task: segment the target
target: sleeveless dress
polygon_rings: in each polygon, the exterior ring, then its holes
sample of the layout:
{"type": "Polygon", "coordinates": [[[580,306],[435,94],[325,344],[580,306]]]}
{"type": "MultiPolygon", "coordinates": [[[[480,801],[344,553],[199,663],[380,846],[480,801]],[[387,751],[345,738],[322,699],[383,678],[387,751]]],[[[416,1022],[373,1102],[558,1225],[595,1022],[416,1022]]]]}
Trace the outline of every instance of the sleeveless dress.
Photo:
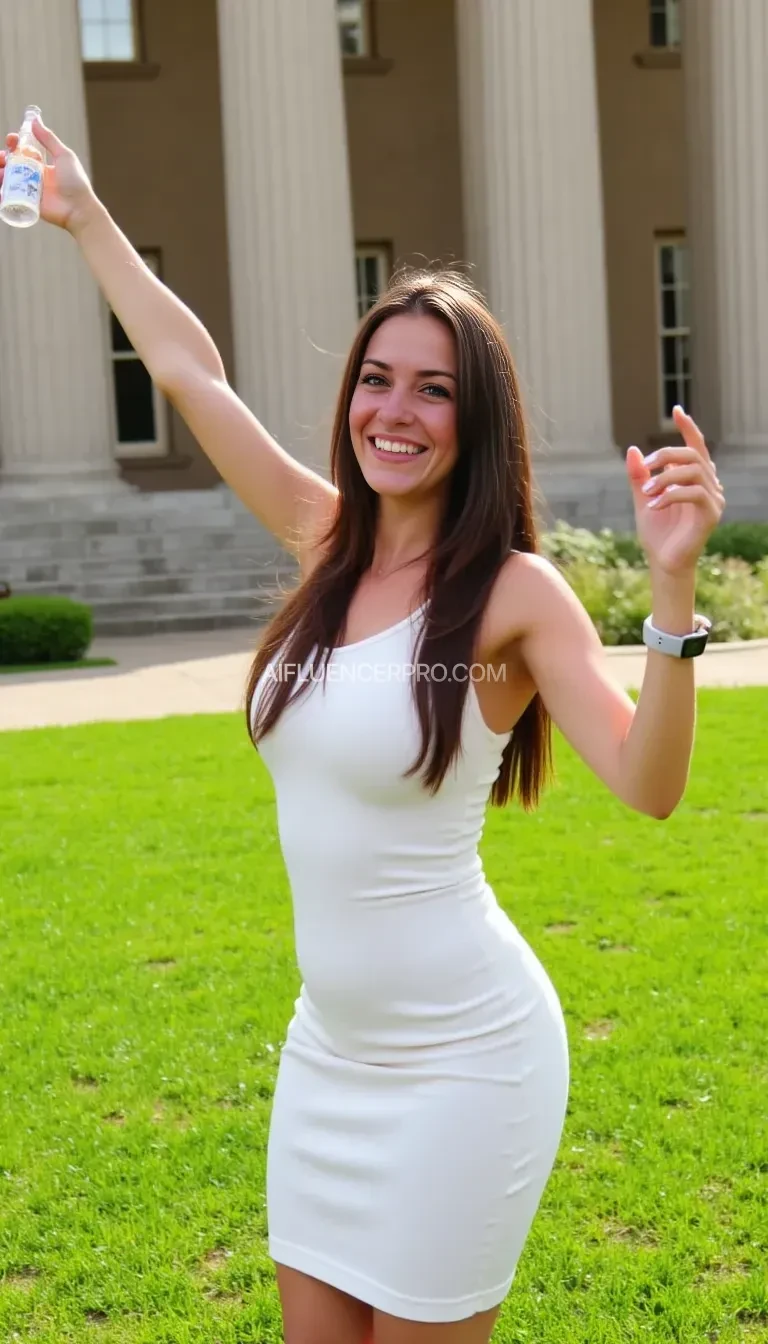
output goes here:
{"type": "MultiPolygon", "coordinates": [[[[462,753],[433,798],[416,777],[402,778],[419,749],[419,725],[408,671],[425,606],[378,635],[333,651],[328,668],[258,744],[275,789],[279,836],[292,893],[296,952],[302,984],[280,1057],[272,1109],[267,1158],[267,1215],[270,1257],[395,1316],[422,1322],[454,1322],[499,1304],[507,1294],[560,1145],[570,1085],[567,1032],[557,993],[536,955],[499,905],[485,878],[478,850],[488,797],[509,736],[489,730],[470,680],[462,732],[462,753]]],[[[255,693],[254,706],[273,671],[268,669],[255,693]]]]}

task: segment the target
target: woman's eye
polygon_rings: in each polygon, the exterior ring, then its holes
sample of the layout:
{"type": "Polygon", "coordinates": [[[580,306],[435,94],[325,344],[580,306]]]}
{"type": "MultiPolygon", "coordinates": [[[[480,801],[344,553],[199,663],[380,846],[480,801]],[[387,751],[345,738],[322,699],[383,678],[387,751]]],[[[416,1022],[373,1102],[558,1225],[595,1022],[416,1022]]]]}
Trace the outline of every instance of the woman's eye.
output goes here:
{"type": "Polygon", "coordinates": [[[361,380],[361,384],[374,385],[382,383],[385,381],[380,375],[370,373],[363,376],[361,380]]]}
{"type": "Polygon", "coordinates": [[[449,390],[441,385],[428,385],[423,389],[431,393],[435,393],[443,397],[449,397],[450,395],[449,390]]]}

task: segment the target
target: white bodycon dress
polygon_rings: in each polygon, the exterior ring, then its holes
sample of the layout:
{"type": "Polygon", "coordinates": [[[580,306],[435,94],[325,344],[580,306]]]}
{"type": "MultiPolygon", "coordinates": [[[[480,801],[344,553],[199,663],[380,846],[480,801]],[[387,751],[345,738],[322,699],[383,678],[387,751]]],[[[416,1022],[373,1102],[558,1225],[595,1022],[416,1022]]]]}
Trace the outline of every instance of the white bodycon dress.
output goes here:
{"type": "Polygon", "coordinates": [[[508,1290],[560,1144],[569,1090],[569,1055],[565,1022],[556,992],[539,960],[494,898],[477,852],[488,798],[508,736],[491,732],[482,717],[474,685],[467,690],[462,754],[433,798],[416,777],[402,779],[419,749],[419,725],[407,670],[423,608],[379,635],[333,651],[329,667],[259,744],[275,788],[279,835],[292,892],[297,959],[302,983],[281,1055],[272,1110],[267,1163],[267,1211],[270,1254],[275,1261],[313,1276],[395,1316],[422,1322],[457,1321],[501,1303],[508,1290]]]}

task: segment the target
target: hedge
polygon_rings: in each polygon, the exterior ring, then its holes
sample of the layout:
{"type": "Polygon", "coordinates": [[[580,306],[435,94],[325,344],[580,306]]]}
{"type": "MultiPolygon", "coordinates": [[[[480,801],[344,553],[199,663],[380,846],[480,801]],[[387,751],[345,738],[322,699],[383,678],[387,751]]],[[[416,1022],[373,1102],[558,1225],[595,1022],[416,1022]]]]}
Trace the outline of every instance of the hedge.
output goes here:
{"type": "Polygon", "coordinates": [[[93,635],[91,611],[89,607],[62,596],[19,596],[0,599],[0,666],[77,661],[83,657],[90,645],[93,635]]]}

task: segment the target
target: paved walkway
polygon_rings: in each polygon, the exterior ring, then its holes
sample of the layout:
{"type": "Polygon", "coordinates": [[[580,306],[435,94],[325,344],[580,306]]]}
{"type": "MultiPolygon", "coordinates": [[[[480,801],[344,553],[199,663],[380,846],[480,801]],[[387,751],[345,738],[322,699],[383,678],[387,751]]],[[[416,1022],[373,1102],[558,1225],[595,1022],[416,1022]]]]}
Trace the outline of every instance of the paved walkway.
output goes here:
{"type": "MultiPolygon", "coordinates": [[[[144,637],[96,638],[88,656],[115,658],[117,666],[56,672],[0,675],[0,730],[69,725],[89,722],[160,718],[171,715],[229,712],[242,708],[246,675],[258,636],[258,627],[181,635],[156,635],[144,637]]],[[[768,685],[768,639],[741,643],[711,645],[695,667],[699,686],[768,685]]],[[[640,686],[645,660],[644,648],[608,649],[610,671],[621,685],[631,689],[640,686]]]]}

